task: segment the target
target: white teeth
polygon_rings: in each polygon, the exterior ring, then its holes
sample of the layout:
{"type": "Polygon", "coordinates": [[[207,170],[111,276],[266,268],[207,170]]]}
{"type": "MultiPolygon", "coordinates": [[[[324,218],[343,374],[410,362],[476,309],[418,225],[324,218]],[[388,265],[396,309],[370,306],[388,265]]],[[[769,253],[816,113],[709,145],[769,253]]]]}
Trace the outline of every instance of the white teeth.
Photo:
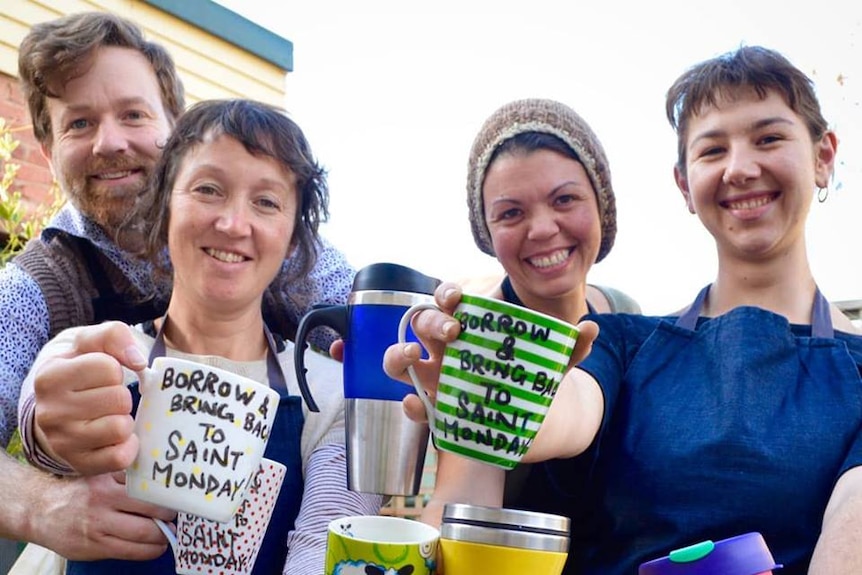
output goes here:
{"type": "Polygon", "coordinates": [[[569,254],[569,250],[565,249],[561,249],[551,255],[534,258],[529,258],[529,262],[536,267],[541,268],[551,267],[552,266],[557,265],[565,261],[569,254]]]}
{"type": "Polygon", "coordinates": [[[728,202],[727,205],[729,209],[734,209],[738,210],[747,209],[753,209],[765,205],[771,201],[771,196],[764,196],[756,199],[743,200],[728,202]]]}
{"type": "Polygon", "coordinates": [[[129,176],[133,172],[129,171],[122,171],[124,172],[105,173],[99,174],[97,177],[104,180],[119,179],[129,176]]]}
{"type": "Polygon", "coordinates": [[[231,263],[238,263],[244,261],[244,257],[240,255],[235,253],[212,249],[208,249],[205,250],[207,254],[214,258],[224,262],[231,263]]]}

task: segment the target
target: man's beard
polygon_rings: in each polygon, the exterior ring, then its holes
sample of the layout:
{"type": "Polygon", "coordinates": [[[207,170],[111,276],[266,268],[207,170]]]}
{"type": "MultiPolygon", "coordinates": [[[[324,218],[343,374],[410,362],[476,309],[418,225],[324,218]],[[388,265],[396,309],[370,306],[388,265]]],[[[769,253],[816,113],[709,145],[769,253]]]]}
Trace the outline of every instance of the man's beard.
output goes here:
{"type": "Polygon", "coordinates": [[[113,185],[108,181],[103,182],[85,175],[77,175],[63,179],[60,184],[69,201],[81,212],[100,226],[112,239],[129,216],[140,193],[145,189],[151,166],[142,166],[140,161],[135,162],[134,167],[129,167],[127,162],[114,162],[96,162],[86,170],[83,174],[119,172],[144,169],[137,180],[123,185],[113,185]]]}

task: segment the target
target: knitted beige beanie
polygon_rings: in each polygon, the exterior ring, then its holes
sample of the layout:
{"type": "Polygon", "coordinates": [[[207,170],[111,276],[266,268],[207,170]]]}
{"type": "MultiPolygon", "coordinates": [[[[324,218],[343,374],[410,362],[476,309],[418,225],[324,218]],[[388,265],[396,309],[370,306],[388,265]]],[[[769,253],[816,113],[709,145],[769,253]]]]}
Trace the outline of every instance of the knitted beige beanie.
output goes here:
{"type": "Polygon", "coordinates": [[[495,151],[502,143],[519,134],[527,132],[537,132],[550,134],[559,138],[569,146],[583,165],[596,193],[601,225],[601,243],[596,262],[601,261],[610,251],[616,235],[616,207],[607,158],[599,140],[585,121],[569,107],[556,101],[543,99],[523,99],[506,104],[493,113],[485,122],[475,139],[470,154],[468,167],[467,200],[472,231],[477,246],[485,253],[495,256],[484,212],[482,189],[489,161],[495,151]]]}

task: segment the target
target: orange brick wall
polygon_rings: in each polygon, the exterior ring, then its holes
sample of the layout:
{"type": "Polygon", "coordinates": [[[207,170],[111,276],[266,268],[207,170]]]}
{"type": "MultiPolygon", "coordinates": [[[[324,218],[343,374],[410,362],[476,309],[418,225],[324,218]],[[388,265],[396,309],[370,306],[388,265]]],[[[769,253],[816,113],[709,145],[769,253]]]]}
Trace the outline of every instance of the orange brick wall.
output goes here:
{"type": "Polygon", "coordinates": [[[53,179],[47,163],[41,154],[39,147],[33,135],[27,107],[18,85],[17,78],[0,73],[0,117],[4,118],[7,126],[13,130],[13,135],[20,143],[13,155],[13,161],[20,166],[13,188],[21,192],[28,205],[48,204],[51,200],[50,191],[53,179]]]}

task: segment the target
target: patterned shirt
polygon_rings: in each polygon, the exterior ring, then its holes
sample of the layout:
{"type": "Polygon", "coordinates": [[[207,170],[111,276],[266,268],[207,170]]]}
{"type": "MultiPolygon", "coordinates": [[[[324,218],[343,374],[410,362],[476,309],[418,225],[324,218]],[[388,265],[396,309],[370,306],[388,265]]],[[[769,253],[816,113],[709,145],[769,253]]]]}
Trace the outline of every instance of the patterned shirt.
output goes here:
{"type": "MultiPolygon", "coordinates": [[[[50,327],[48,308],[37,282],[13,262],[0,269],[0,446],[6,446],[17,425],[17,411],[21,384],[40,349],[47,343],[50,327]]],[[[285,295],[290,312],[298,319],[315,304],[344,304],[351,289],[355,271],[342,254],[322,238],[316,266],[307,277],[291,282],[285,295]]],[[[135,259],[120,249],[102,229],[70,204],[66,204],[42,232],[41,239],[47,241],[60,231],[89,240],[120,269],[142,293],[155,293],[150,265],[135,259]]],[[[324,349],[328,348],[333,333],[318,329],[313,331],[308,340],[324,349]]],[[[297,262],[287,259],[282,268],[282,273],[287,273],[297,262]]]]}

